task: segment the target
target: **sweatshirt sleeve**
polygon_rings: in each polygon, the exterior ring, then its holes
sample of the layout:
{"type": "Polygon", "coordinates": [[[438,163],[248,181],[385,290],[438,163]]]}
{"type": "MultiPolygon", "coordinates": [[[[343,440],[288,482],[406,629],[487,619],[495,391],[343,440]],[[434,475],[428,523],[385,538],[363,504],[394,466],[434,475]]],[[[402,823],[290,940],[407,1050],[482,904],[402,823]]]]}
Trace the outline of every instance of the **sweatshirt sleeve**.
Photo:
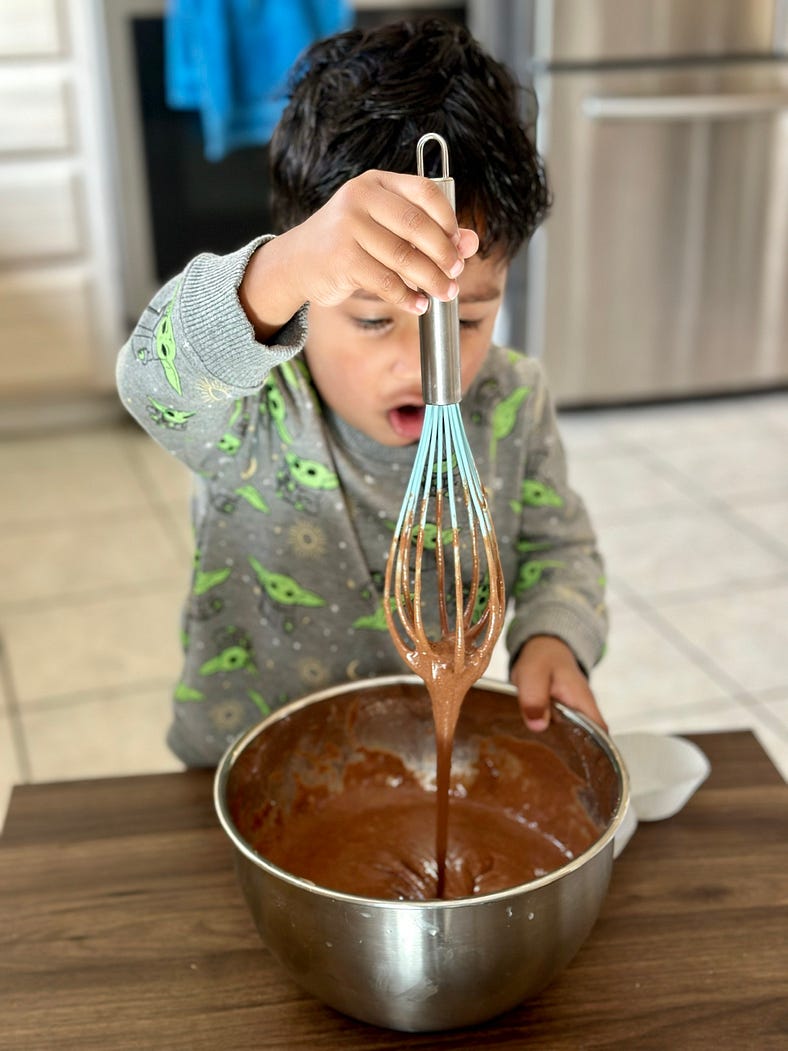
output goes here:
{"type": "Polygon", "coordinates": [[[587,674],[603,654],[608,624],[604,595],[604,567],[589,516],[579,496],[569,487],[565,456],[552,404],[543,375],[539,369],[532,395],[532,412],[526,460],[526,477],[521,480],[519,497],[512,501],[512,507],[520,516],[517,577],[514,589],[514,610],[507,637],[507,646],[513,661],[528,638],[542,634],[560,637],[570,648],[587,674]]]}
{"type": "Polygon", "coordinates": [[[172,279],[155,295],[120,352],[116,372],[118,390],[125,408],[157,441],[194,470],[210,472],[211,449],[222,455],[222,442],[249,398],[257,395],[271,369],[303,350],[307,326],[305,305],[275,335],[276,342],[266,346],[256,341],[254,331],[237,295],[246,266],[255,250],[272,238],[263,236],[230,255],[201,254],[189,263],[182,274],[172,279]]]}

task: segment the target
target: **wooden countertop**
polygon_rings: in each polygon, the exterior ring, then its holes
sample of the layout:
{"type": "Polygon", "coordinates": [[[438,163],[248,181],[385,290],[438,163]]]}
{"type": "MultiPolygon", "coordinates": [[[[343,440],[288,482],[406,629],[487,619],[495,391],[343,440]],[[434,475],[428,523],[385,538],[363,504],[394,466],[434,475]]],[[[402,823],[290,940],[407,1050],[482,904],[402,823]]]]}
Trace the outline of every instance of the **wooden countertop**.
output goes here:
{"type": "Polygon", "coordinates": [[[641,825],[614,867],[610,891],[594,931],[568,969],[539,997],[477,1029],[413,1035],[378,1029],[346,1018],[301,992],[262,946],[236,884],[230,847],[213,814],[211,773],[197,772],[15,787],[0,845],[0,1048],[10,1051],[119,1051],[154,1048],[169,1051],[280,1049],[288,1051],[468,1048],[578,1049],[760,1051],[788,1047],[788,788],[750,733],[693,736],[712,761],[712,775],[681,813],[666,822],[641,825]]]}

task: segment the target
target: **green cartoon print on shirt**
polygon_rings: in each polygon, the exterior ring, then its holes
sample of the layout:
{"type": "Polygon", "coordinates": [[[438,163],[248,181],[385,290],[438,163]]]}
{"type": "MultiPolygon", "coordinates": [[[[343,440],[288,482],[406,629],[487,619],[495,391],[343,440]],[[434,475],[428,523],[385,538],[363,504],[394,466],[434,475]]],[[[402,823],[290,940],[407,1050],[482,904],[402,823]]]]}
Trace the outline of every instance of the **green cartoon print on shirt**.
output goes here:
{"type": "Polygon", "coordinates": [[[276,380],[269,374],[263,385],[262,392],[262,399],[258,409],[263,417],[267,414],[270,418],[283,445],[292,445],[293,438],[286,426],[287,411],[285,402],[276,380]]]}
{"type": "Polygon", "coordinates": [[[252,484],[247,484],[234,490],[235,494],[239,496],[247,502],[254,509],[263,513],[268,513],[270,509],[259,491],[252,484]]]}
{"type": "MultiPolygon", "coordinates": [[[[155,352],[155,359],[160,362],[165,376],[169,384],[178,395],[182,397],[182,388],[179,374],[175,364],[177,350],[172,329],[172,321],[171,317],[176,296],[175,294],[153,328],[153,336],[155,352]]],[[[145,364],[154,359],[149,357],[146,347],[141,347],[135,351],[138,362],[145,364]]]]}
{"type": "Polygon", "coordinates": [[[291,360],[282,362],[278,367],[285,380],[287,386],[295,395],[300,397],[304,392],[308,393],[313,408],[318,416],[322,414],[321,404],[313,385],[311,375],[303,356],[299,354],[291,360]]]}
{"type": "MultiPolygon", "coordinates": [[[[287,426],[287,406],[276,373],[270,373],[263,384],[259,409],[261,416],[268,418],[276,431],[283,446],[292,445],[293,436],[287,426]]],[[[281,362],[276,371],[281,374],[287,387],[299,399],[305,391],[310,395],[313,407],[318,415],[321,411],[319,400],[312,386],[311,377],[305,362],[300,356],[292,360],[281,362]]]]}
{"type": "Polygon", "coordinates": [[[533,541],[523,538],[517,541],[517,551],[521,553],[528,553],[534,551],[546,550],[553,546],[553,541],[533,541]]]}
{"type": "Polygon", "coordinates": [[[322,491],[332,491],[338,488],[339,480],[336,474],[328,468],[314,460],[303,458],[294,453],[286,453],[285,458],[286,467],[277,473],[277,495],[290,502],[296,510],[316,513],[317,507],[313,495],[322,491]]]}
{"type": "Polygon", "coordinates": [[[189,419],[197,413],[193,411],[189,412],[168,407],[159,402],[149,395],[148,399],[150,403],[148,407],[148,414],[156,425],[173,430],[185,430],[189,419]]]}
{"type": "Polygon", "coordinates": [[[522,483],[520,500],[511,500],[510,505],[515,512],[521,513],[524,507],[563,507],[563,499],[551,486],[534,479],[526,479],[522,483]]]}
{"type": "Polygon", "coordinates": [[[156,351],[169,385],[182,397],[182,389],[179,374],[175,365],[175,359],[177,352],[172,327],[171,315],[175,300],[174,295],[163,316],[158,323],[154,331],[156,342],[156,351]]]}
{"type": "Polygon", "coordinates": [[[267,513],[271,510],[260,492],[252,484],[248,483],[232,491],[222,490],[217,491],[211,498],[211,506],[222,515],[233,515],[237,510],[241,499],[255,510],[262,513],[267,513]]]}
{"type": "Polygon", "coordinates": [[[517,581],[515,585],[514,591],[516,595],[520,595],[525,591],[537,585],[541,579],[545,571],[550,568],[560,568],[566,565],[562,562],[557,560],[533,560],[523,564],[520,568],[517,581]]]}
{"type": "Polygon", "coordinates": [[[316,461],[299,457],[291,452],[285,458],[291,477],[296,484],[310,489],[323,490],[333,490],[338,488],[339,483],[337,475],[329,469],[316,461]]]}
{"type": "MultiPolygon", "coordinates": [[[[478,584],[471,616],[471,624],[476,624],[483,614],[489,602],[490,590],[490,581],[489,572],[485,572],[478,584]]],[[[446,591],[447,607],[452,614],[456,607],[456,600],[453,586],[449,586],[446,591]]],[[[464,582],[462,590],[464,607],[466,608],[470,594],[470,585],[464,582]]]]}
{"type": "MultiPolygon", "coordinates": [[[[388,627],[382,598],[380,602],[372,614],[366,614],[359,617],[351,624],[354,629],[364,629],[384,632],[388,631],[388,627]]],[[[390,598],[390,604],[392,611],[396,610],[396,598],[390,598]]]]}
{"type": "Polygon", "coordinates": [[[247,695],[260,711],[263,716],[266,716],[270,714],[272,709],[259,692],[255,690],[249,689],[247,691],[247,695]]]}
{"type": "MultiPolygon", "coordinates": [[[[422,531],[419,525],[414,526],[411,531],[411,542],[412,546],[416,546],[420,532],[423,532],[424,539],[423,544],[425,550],[435,550],[437,545],[438,533],[438,529],[436,524],[431,522],[426,522],[422,531]]],[[[450,527],[443,530],[441,534],[444,547],[452,544],[453,531],[450,527]]],[[[392,520],[387,520],[386,525],[393,535],[396,529],[396,523],[392,520]]]]}
{"type": "Polygon", "coordinates": [[[290,360],[286,360],[280,363],[279,369],[284,377],[287,385],[292,392],[298,392],[303,388],[304,384],[302,380],[306,382],[306,387],[311,387],[311,377],[305,362],[300,355],[290,360]],[[299,380],[299,372],[301,376],[299,380]]]}
{"type": "Polygon", "coordinates": [[[228,646],[217,656],[203,663],[199,670],[199,675],[208,676],[222,672],[236,671],[246,668],[253,672],[254,668],[250,652],[240,645],[228,646]]]}
{"type": "MultiPolygon", "coordinates": [[[[191,592],[185,613],[189,624],[205,623],[222,613],[225,606],[225,600],[221,591],[216,591],[231,575],[232,571],[229,567],[213,570],[205,570],[201,568],[201,552],[197,550],[194,556],[194,569],[191,592]]],[[[183,649],[188,649],[187,641],[183,649]]]]}
{"type": "Polygon", "coordinates": [[[221,648],[216,656],[205,661],[198,670],[200,676],[210,676],[221,673],[229,673],[243,670],[253,673],[257,671],[255,664],[250,640],[244,632],[231,626],[220,630],[216,639],[217,645],[221,648]]]}
{"type": "MultiPolygon", "coordinates": [[[[411,541],[412,545],[416,546],[418,542],[419,533],[423,532],[424,539],[423,543],[426,550],[435,550],[438,543],[438,531],[437,524],[426,521],[422,531],[419,526],[415,526],[411,531],[411,541]]],[[[444,546],[452,545],[453,531],[450,527],[441,531],[441,539],[444,546]]]]}
{"type": "Polygon", "coordinates": [[[234,435],[226,433],[220,439],[217,443],[217,447],[222,451],[230,455],[236,455],[241,445],[241,439],[234,435]]]}
{"type": "Polygon", "coordinates": [[[225,582],[230,576],[232,572],[231,568],[227,567],[217,570],[207,571],[200,568],[200,552],[198,549],[194,556],[195,571],[192,589],[194,596],[201,596],[205,594],[210,590],[225,582]]]}
{"type": "MultiPolygon", "coordinates": [[[[485,574],[478,586],[477,594],[470,623],[474,624],[479,620],[488,606],[490,594],[490,580],[489,573],[485,571],[485,574]]],[[[467,601],[467,589],[464,589],[465,596],[467,601]]]]}
{"type": "Polygon", "coordinates": [[[242,440],[248,431],[249,423],[249,414],[243,411],[243,399],[236,399],[234,410],[228,422],[228,428],[216,444],[218,448],[229,455],[235,456],[240,449],[242,440]]]}
{"type": "Polygon", "coordinates": [[[249,562],[254,570],[259,582],[269,597],[277,604],[288,606],[294,605],[312,607],[325,606],[325,600],[314,592],[300,586],[293,578],[286,575],[266,570],[253,556],[249,556],[249,562]]]}
{"type": "Polygon", "coordinates": [[[175,700],[179,702],[196,702],[204,700],[204,693],[181,682],[176,687],[174,693],[175,700]]]}
{"type": "Polygon", "coordinates": [[[492,435],[490,449],[491,460],[495,459],[498,442],[503,440],[510,436],[515,427],[518,411],[530,392],[530,388],[526,386],[521,386],[512,391],[509,395],[497,404],[493,411],[491,420],[492,428],[492,435]]]}

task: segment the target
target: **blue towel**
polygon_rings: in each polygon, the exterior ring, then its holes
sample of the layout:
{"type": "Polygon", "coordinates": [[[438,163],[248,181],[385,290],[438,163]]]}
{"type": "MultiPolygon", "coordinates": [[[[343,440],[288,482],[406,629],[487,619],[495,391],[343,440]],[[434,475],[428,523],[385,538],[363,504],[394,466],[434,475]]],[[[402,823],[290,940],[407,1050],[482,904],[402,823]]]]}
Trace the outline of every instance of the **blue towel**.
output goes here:
{"type": "Polygon", "coordinates": [[[237,147],[267,143],[286,103],[283,91],[294,60],[313,41],[348,27],[353,21],[346,0],[169,0],[165,22],[165,73],[168,105],[176,109],[198,109],[201,115],[205,154],[209,160],[218,160],[237,147]]]}

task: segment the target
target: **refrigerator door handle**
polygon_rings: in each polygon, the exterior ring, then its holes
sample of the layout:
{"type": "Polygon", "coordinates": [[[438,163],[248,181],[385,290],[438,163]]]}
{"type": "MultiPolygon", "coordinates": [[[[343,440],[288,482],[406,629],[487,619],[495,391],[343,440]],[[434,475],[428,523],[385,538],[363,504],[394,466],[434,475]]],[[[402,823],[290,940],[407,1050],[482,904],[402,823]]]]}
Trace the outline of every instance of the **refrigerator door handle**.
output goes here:
{"type": "Polygon", "coordinates": [[[582,104],[583,113],[592,120],[623,120],[684,121],[736,119],[751,116],[766,116],[788,110],[788,95],[784,92],[755,92],[739,94],[699,94],[654,96],[592,95],[584,98],[582,104]]]}

